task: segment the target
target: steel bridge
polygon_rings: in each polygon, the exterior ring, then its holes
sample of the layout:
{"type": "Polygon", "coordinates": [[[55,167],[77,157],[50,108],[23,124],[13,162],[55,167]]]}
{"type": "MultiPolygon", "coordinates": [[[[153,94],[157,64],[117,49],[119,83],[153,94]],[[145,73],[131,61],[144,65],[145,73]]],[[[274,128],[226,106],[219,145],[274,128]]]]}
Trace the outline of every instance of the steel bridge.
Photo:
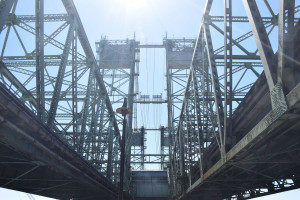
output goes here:
{"type": "Polygon", "coordinates": [[[125,96],[128,100],[128,106],[133,112],[127,116],[127,131],[125,152],[124,199],[248,199],[300,188],[300,42],[299,1],[291,0],[268,1],[242,0],[244,10],[236,10],[232,0],[207,0],[204,9],[198,38],[194,39],[164,37],[161,44],[141,44],[136,39],[112,40],[103,37],[96,44],[96,51],[94,55],[73,0],[56,0],[57,10],[47,10],[50,1],[0,0],[0,186],[7,188],[59,199],[118,199],[120,183],[122,117],[116,113],[116,108],[121,107],[125,96]],[[160,48],[166,52],[166,97],[159,95],[142,95],[139,90],[140,52],[149,48],[160,48]],[[138,127],[138,109],[141,104],[164,104],[167,108],[167,123],[160,127],[138,127]],[[160,132],[160,153],[146,153],[146,140],[151,131],[160,132]],[[218,6],[223,3],[223,11],[219,16],[211,15],[211,10],[218,6]],[[146,171],[149,164],[159,165],[158,171],[146,171]]]}

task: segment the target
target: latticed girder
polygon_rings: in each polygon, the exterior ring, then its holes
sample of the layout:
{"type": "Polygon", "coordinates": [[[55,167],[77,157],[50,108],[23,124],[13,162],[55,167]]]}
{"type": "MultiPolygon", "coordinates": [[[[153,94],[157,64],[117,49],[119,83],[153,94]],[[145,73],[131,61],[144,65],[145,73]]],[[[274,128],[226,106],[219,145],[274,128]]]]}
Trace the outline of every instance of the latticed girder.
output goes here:
{"type": "Polygon", "coordinates": [[[118,127],[110,101],[95,58],[72,0],[60,0],[56,7],[59,14],[48,11],[46,5],[48,0],[24,1],[1,1],[1,8],[5,10],[1,14],[1,33],[0,37],[1,51],[0,82],[8,88],[17,96],[40,118],[41,122],[47,125],[54,133],[59,135],[83,157],[100,172],[116,184],[119,180],[119,166],[120,136],[118,127]],[[27,8],[32,7],[35,12],[24,15],[19,7],[25,4],[27,8]]]}
{"type": "MultiPolygon", "coordinates": [[[[143,169],[144,167],[143,161],[144,147],[144,138],[140,137],[143,141],[135,145],[131,145],[136,133],[132,130],[137,128],[137,123],[136,119],[137,111],[137,107],[134,101],[137,97],[138,93],[138,81],[137,81],[139,70],[139,51],[138,44],[140,43],[134,40],[107,40],[106,38],[102,38],[100,42],[96,42],[96,47],[98,62],[101,74],[104,80],[104,84],[107,89],[111,104],[114,110],[122,106],[125,96],[128,100],[128,107],[133,113],[127,115],[127,137],[125,142],[126,144],[125,174],[124,181],[126,190],[130,191],[130,172],[131,168],[129,166],[133,165],[133,168],[138,169],[136,168],[143,169]],[[142,156],[131,156],[131,153],[136,154],[138,153],[142,156]]],[[[116,122],[121,129],[123,129],[123,117],[120,115],[116,115],[116,122]]]]}
{"type": "Polygon", "coordinates": [[[181,106],[183,100],[184,94],[189,72],[189,68],[196,40],[194,39],[170,39],[166,37],[163,42],[166,50],[166,74],[167,78],[168,114],[168,126],[170,145],[174,142],[172,138],[173,137],[178,126],[179,117],[181,106]]]}
{"type": "MultiPolygon", "coordinates": [[[[274,13],[278,6],[278,2],[264,1],[264,5],[258,8],[255,0],[244,0],[244,5],[230,0],[224,0],[224,16],[211,16],[209,11],[220,5],[215,2],[207,0],[204,10],[199,35],[196,41],[188,78],[184,93],[177,127],[173,127],[175,134],[170,170],[171,184],[173,190],[172,195],[178,198],[208,198],[222,199],[230,197],[240,199],[269,194],[278,187],[272,187],[267,193],[262,192],[265,183],[260,182],[244,185],[242,189],[232,182],[228,189],[224,186],[211,184],[214,180],[213,173],[218,173],[220,168],[230,164],[230,152],[236,150],[231,148],[238,146],[241,139],[247,140],[244,136],[259,122],[263,123],[264,118],[268,112],[272,111],[278,116],[283,114],[288,109],[284,95],[288,94],[299,81],[299,73],[294,66],[296,65],[293,49],[293,40],[298,41],[294,31],[298,19],[299,5],[295,5],[295,1],[279,0],[279,14],[274,13]],[[244,6],[245,7],[244,16],[234,14],[244,6]],[[273,47],[279,45],[277,55],[273,47]],[[274,34],[278,27],[279,34],[274,34]],[[252,43],[254,38],[256,45],[252,43]],[[206,178],[210,178],[207,183],[206,178]]],[[[274,177],[283,190],[296,188],[295,184],[285,186],[279,183],[283,174],[274,177]]],[[[225,174],[230,178],[229,169],[225,174]]],[[[255,174],[255,168],[250,170],[245,168],[255,174]]],[[[173,116],[169,115],[170,124],[173,116]]],[[[295,177],[300,175],[293,171],[295,177]]],[[[244,158],[240,157],[235,159],[241,160],[244,158]]]]}

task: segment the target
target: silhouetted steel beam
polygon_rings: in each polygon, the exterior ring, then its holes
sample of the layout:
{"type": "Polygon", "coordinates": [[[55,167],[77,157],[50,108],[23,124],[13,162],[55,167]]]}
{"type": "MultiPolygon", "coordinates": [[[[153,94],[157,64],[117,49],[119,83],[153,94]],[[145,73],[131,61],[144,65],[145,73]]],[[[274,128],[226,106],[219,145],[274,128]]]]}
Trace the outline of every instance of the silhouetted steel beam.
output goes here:
{"type": "Polygon", "coordinates": [[[141,44],[136,47],[140,48],[165,48],[165,45],[163,44],[141,44]]]}
{"type": "Polygon", "coordinates": [[[1,0],[0,3],[0,33],[1,33],[4,26],[6,22],[6,20],[13,5],[15,1],[16,0],[1,0]]]}
{"type": "Polygon", "coordinates": [[[277,81],[276,67],[275,58],[270,41],[263,23],[256,3],[255,0],[243,0],[244,4],[250,23],[256,43],[264,68],[270,91],[273,90],[274,87],[277,81]]]}
{"type": "Polygon", "coordinates": [[[281,80],[283,84],[283,89],[285,93],[289,92],[296,83],[294,61],[294,24],[295,4],[295,0],[280,0],[279,3],[278,32],[279,32],[278,39],[279,39],[278,44],[278,80],[281,80]]]}
{"type": "Polygon", "coordinates": [[[44,92],[45,88],[44,77],[44,29],[44,0],[35,0],[35,9],[36,21],[35,26],[36,32],[35,30],[36,44],[36,82],[37,100],[38,104],[37,113],[38,117],[43,121],[45,120],[45,107],[44,92]]]}
{"type": "MultiPolygon", "coordinates": [[[[44,14],[44,22],[53,22],[66,21],[70,20],[70,19],[69,15],[65,14],[44,14]]],[[[36,17],[33,15],[17,15],[16,18],[16,20],[22,20],[24,22],[34,22],[36,21],[36,17]]]]}

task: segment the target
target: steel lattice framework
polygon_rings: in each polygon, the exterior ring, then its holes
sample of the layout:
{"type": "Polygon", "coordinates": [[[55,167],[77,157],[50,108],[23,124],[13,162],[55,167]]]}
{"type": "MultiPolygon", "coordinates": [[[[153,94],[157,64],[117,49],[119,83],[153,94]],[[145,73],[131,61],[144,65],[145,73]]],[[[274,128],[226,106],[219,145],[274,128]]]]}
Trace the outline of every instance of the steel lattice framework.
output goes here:
{"type": "MultiPolygon", "coordinates": [[[[138,81],[137,81],[139,70],[139,53],[138,42],[134,40],[107,40],[106,38],[102,38],[100,42],[96,42],[96,48],[100,70],[112,104],[114,110],[122,106],[124,97],[128,98],[128,108],[134,112],[126,117],[128,122],[127,127],[125,172],[125,186],[127,191],[129,191],[130,184],[131,170],[128,166],[130,166],[132,158],[133,158],[134,165],[139,165],[141,170],[143,167],[143,159],[144,143],[139,141],[138,140],[137,145],[135,141],[145,137],[139,137],[135,138],[136,135],[142,135],[141,131],[135,130],[137,129],[136,120],[136,104],[133,103],[138,93],[138,81]],[[139,154],[138,158],[134,157],[131,157],[131,154],[139,154]],[[136,163],[136,159],[138,159],[139,163],[136,163]]],[[[121,130],[122,128],[122,116],[116,116],[116,120],[121,130]]]]}
{"type": "Polygon", "coordinates": [[[1,52],[1,82],[17,96],[38,116],[42,123],[46,124],[50,129],[61,137],[100,172],[117,184],[119,177],[120,135],[117,121],[104,84],[101,73],[74,5],[73,1],[68,0],[56,1],[63,14],[51,14],[45,13],[46,9],[44,0],[38,0],[30,2],[23,1],[3,0],[1,4],[1,52]],[[30,15],[22,15],[24,5],[35,12],[30,15]]]}
{"type": "MultiPolygon", "coordinates": [[[[63,184],[58,186],[48,185],[38,188],[36,193],[55,187],[67,185],[66,189],[78,190],[77,183],[81,183],[97,195],[107,193],[107,197],[114,198],[120,177],[120,131],[122,123],[122,117],[115,114],[115,109],[122,106],[124,96],[128,98],[128,108],[134,111],[128,115],[126,146],[125,189],[130,193],[132,189],[130,164],[143,171],[144,164],[153,163],[159,164],[162,170],[168,169],[169,199],[247,199],[293,189],[300,187],[299,149],[300,109],[300,58],[298,54],[300,50],[300,28],[299,15],[300,7],[295,0],[263,1],[247,0],[239,1],[223,0],[223,16],[212,16],[213,10],[219,6],[220,1],[207,0],[204,9],[198,39],[163,39],[163,44],[155,45],[140,44],[135,38],[131,40],[109,40],[102,38],[96,44],[97,58],[95,57],[74,4],[72,0],[56,0],[57,11],[47,9],[48,1],[0,0],[0,95],[7,97],[0,104],[0,126],[5,134],[0,143],[0,149],[9,152],[10,131],[21,133],[29,138],[28,127],[22,132],[19,127],[26,126],[29,119],[36,119],[32,124],[35,133],[44,133],[36,140],[46,143],[57,142],[49,146],[48,152],[62,153],[66,149],[65,158],[80,157],[77,161],[65,161],[77,170],[90,169],[84,176],[90,176],[88,181],[83,178],[74,179],[73,169],[63,166],[65,170],[58,176],[65,178],[63,184]],[[139,95],[138,77],[141,48],[164,48],[166,52],[166,77],[167,99],[163,100],[158,94],[150,101],[149,95],[139,95]],[[145,136],[147,129],[143,127],[137,127],[137,103],[167,103],[168,125],[148,130],[161,132],[161,154],[145,154],[145,136]],[[27,118],[22,122],[12,122],[9,111],[22,114],[19,119],[26,113],[27,118]],[[13,101],[11,105],[3,106],[9,99],[13,101]],[[61,175],[66,171],[69,175],[61,175]],[[97,181],[97,186],[91,187],[97,181]]],[[[31,157],[28,162],[33,167],[15,178],[0,179],[3,187],[17,181],[28,173],[45,166],[31,157]]],[[[86,194],[82,191],[72,191],[79,198],[86,194]]],[[[26,141],[27,146],[35,143],[34,139],[26,141]]],[[[51,167],[47,166],[47,172],[54,173],[51,167]]],[[[5,161],[0,166],[7,170],[5,161]]],[[[23,153],[11,150],[19,156],[23,153]]],[[[52,164],[63,160],[55,159],[52,164]]],[[[64,193],[57,197],[67,197],[64,193]]],[[[38,156],[47,155],[37,152],[38,156]]]]}
{"type": "MultiPolygon", "coordinates": [[[[279,1],[279,15],[273,14],[274,2],[265,0],[264,3],[269,12],[266,17],[259,10],[255,0],[243,0],[247,16],[233,16],[233,2],[229,0],[224,0],[224,16],[211,16],[209,10],[219,2],[208,0],[205,7],[199,34],[195,47],[184,97],[175,138],[171,163],[172,192],[173,198],[185,198],[186,194],[191,195],[187,198],[208,199],[236,198],[240,199],[264,195],[297,187],[297,180],[291,179],[272,178],[270,182],[248,186],[228,185],[227,187],[220,182],[213,187],[209,186],[198,194],[191,192],[200,185],[209,185],[210,175],[220,168],[230,164],[228,155],[243,137],[259,122],[264,123],[264,118],[271,109],[275,116],[268,116],[272,121],[288,110],[285,95],[290,92],[299,79],[295,76],[295,69],[293,48],[294,28],[297,21],[295,16],[299,11],[299,5],[295,5],[295,1],[279,1]],[[266,80],[270,93],[270,104],[260,105],[255,115],[250,118],[238,116],[246,106],[244,98],[256,94],[258,85],[262,83],[262,79],[266,80]],[[278,28],[278,51],[276,55],[273,53],[274,39],[269,39],[275,27],[278,28]],[[254,37],[258,48],[253,48],[252,42],[254,37]],[[245,32],[237,36],[234,31],[245,32]],[[220,48],[220,37],[224,41],[220,48]],[[275,60],[278,59],[278,68],[275,60]]],[[[245,166],[244,170],[252,173],[269,174],[266,172],[257,172],[245,166]]],[[[227,174],[228,180],[235,176],[227,174]]],[[[259,134],[261,130],[256,130],[259,134]]]]}

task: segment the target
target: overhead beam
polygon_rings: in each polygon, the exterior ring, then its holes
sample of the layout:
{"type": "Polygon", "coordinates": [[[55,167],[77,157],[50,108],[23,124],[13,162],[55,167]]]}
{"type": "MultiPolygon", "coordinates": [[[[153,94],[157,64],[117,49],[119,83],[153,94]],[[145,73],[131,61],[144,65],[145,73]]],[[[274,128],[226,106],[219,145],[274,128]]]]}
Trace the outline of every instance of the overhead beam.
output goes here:
{"type": "Polygon", "coordinates": [[[243,0],[244,6],[249,19],[249,20],[255,40],[264,68],[265,73],[270,91],[272,91],[277,81],[276,70],[275,56],[272,47],[267,33],[262,20],[258,7],[255,0],[243,0]]]}
{"type": "Polygon", "coordinates": [[[0,3],[0,35],[6,22],[6,20],[13,5],[15,1],[16,0],[1,0],[0,3]]]}
{"type": "Polygon", "coordinates": [[[165,45],[163,44],[141,44],[136,47],[138,48],[165,48],[165,45]]]}
{"type": "MultiPolygon", "coordinates": [[[[67,21],[69,20],[69,16],[66,14],[44,14],[44,22],[54,22],[63,21],[67,21]]],[[[36,17],[33,15],[17,15],[16,18],[18,20],[22,20],[24,22],[34,22],[36,21],[36,17]]]]}

